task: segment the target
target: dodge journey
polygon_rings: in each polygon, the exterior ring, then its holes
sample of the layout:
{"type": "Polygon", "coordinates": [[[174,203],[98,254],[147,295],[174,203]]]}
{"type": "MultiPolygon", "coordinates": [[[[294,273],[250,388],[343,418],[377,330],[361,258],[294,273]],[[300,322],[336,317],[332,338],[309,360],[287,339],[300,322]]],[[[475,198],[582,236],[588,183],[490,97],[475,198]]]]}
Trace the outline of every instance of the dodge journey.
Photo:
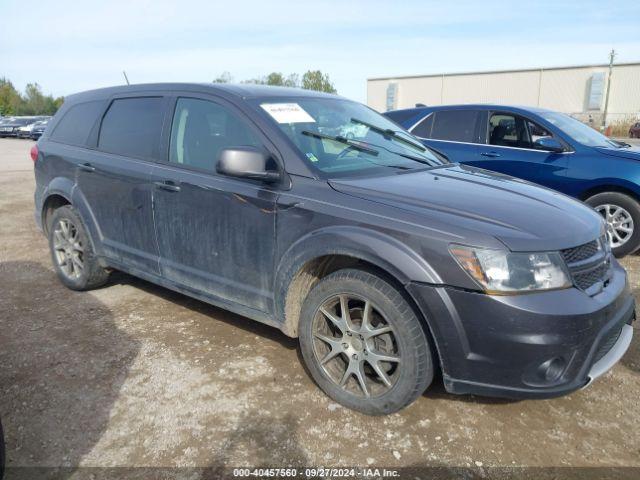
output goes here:
{"type": "Polygon", "coordinates": [[[611,252],[603,219],[595,211],[566,195],[517,179],[448,160],[368,107],[341,97],[296,89],[241,85],[155,84],[102,89],[69,96],[31,152],[36,176],[35,219],[48,238],[53,264],[61,283],[76,291],[102,287],[116,269],[281,329],[284,334],[299,339],[302,357],[318,386],[337,402],[368,414],[388,414],[409,405],[428,388],[437,372],[447,391],[519,398],[547,398],[582,389],[620,360],[631,341],[634,304],[625,272],[611,252]]]}

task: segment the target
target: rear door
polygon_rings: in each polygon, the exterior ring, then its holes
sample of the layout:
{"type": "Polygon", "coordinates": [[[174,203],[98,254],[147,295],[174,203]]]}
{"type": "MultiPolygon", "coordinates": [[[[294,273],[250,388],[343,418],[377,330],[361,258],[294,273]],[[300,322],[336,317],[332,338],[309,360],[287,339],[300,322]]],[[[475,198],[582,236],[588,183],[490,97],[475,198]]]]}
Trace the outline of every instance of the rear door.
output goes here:
{"type": "Polygon", "coordinates": [[[565,181],[567,158],[565,153],[553,153],[536,148],[535,141],[542,137],[553,137],[553,134],[533,120],[521,115],[505,111],[489,111],[486,132],[482,140],[484,145],[480,146],[474,159],[470,164],[483,168],[517,177],[555,189],[559,189],[565,181]]]}
{"type": "Polygon", "coordinates": [[[91,210],[91,215],[96,226],[105,255],[131,269],[159,274],[158,250],[154,232],[150,176],[154,162],[159,157],[162,127],[167,103],[166,98],[161,95],[146,96],[138,94],[134,97],[130,96],[112,98],[95,135],[94,148],[90,156],[77,164],[77,183],[91,210]]]}
{"type": "Polygon", "coordinates": [[[468,163],[476,159],[478,151],[478,145],[481,133],[484,127],[481,111],[470,109],[456,109],[454,110],[440,110],[434,111],[411,129],[411,133],[421,138],[426,145],[432,147],[448,156],[449,160],[453,162],[468,163]]]}
{"type": "Polygon", "coordinates": [[[163,277],[182,286],[224,302],[234,302],[261,311],[270,311],[272,307],[272,285],[275,243],[275,209],[277,193],[273,188],[257,181],[221,176],[216,171],[217,159],[221,149],[238,146],[264,147],[267,140],[235,106],[222,99],[189,94],[176,99],[169,136],[168,158],[153,169],[154,187],[153,194],[155,222],[163,277]]]}

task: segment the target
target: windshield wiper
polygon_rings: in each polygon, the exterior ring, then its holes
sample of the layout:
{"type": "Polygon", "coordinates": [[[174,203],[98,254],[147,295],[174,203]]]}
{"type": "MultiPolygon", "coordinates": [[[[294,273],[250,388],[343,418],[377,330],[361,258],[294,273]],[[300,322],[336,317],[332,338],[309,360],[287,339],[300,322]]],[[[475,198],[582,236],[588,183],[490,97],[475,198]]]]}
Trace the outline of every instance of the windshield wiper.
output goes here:
{"type": "Polygon", "coordinates": [[[371,130],[376,132],[386,137],[391,137],[395,139],[400,142],[404,143],[413,147],[421,151],[426,151],[425,147],[417,141],[412,140],[402,135],[405,132],[396,131],[392,129],[387,129],[380,127],[374,125],[355,118],[351,118],[351,122],[362,125],[367,127],[371,130]]]}
{"type": "Polygon", "coordinates": [[[361,144],[357,142],[350,140],[345,137],[339,136],[332,136],[310,131],[304,130],[301,134],[312,137],[320,139],[324,139],[344,144],[354,149],[376,156],[379,154],[379,151],[361,144]]]}
{"type": "Polygon", "coordinates": [[[402,153],[398,152],[392,152],[403,157],[411,160],[416,162],[431,166],[433,167],[443,165],[434,162],[425,158],[416,157],[412,155],[402,153]]]}

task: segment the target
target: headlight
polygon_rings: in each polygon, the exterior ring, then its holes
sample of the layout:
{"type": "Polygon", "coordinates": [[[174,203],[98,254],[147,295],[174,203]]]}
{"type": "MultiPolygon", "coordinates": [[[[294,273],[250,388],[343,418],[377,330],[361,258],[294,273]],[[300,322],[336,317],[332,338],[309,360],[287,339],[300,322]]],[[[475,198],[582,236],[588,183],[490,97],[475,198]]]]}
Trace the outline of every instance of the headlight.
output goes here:
{"type": "Polygon", "coordinates": [[[552,252],[544,253],[517,253],[501,250],[481,249],[455,245],[450,247],[451,253],[464,270],[488,293],[502,295],[514,293],[570,288],[572,283],[566,270],[564,261],[559,253],[552,252]]]}

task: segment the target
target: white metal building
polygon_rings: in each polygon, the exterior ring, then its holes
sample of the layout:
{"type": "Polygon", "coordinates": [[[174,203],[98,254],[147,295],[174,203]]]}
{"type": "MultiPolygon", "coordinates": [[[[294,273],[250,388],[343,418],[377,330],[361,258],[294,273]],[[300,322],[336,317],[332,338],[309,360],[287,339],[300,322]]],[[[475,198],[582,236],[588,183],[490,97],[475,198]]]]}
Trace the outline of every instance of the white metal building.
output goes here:
{"type": "MultiPolygon", "coordinates": [[[[595,123],[600,121],[605,103],[605,95],[608,78],[608,65],[579,66],[500,71],[375,78],[367,80],[367,104],[378,111],[412,107],[417,103],[432,105],[474,103],[493,103],[544,107],[570,114],[585,121],[591,115],[595,123]]],[[[607,123],[627,120],[640,114],[640,63],[615,64],[612,73],[607,123]]]]}

